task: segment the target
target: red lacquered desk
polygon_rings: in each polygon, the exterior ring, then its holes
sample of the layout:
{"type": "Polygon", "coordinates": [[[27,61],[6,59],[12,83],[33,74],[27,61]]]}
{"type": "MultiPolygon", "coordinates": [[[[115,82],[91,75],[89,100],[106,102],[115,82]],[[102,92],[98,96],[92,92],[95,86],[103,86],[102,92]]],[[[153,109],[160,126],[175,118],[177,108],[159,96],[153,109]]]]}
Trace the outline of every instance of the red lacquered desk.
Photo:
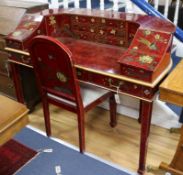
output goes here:
{"type": "Polygon", "coordinates": [[[43,11],[41,15],[34,16],[26,15],[15,31],[6,38],[7,44],[6,50],[9,52],[9,61],[11,65],[13,73],[13,78],[16,89],[17,97],[20,102],[24,102],[23,88],[21,84],[21,74],[19,68],[22,66],[32,70],[31,60],[29,56],[28,47],[30,42],[33,37],[40,34],[54,37],[61,41],[71,50],[77,71],[78,80],[93,84],[110,90],[116,92],[140,99],[140,110],[139,114],[141,119],[141,133],[140,146],[139,165],[138,170],[139,174],[144,174],[150,126],[153,101],[154,96],[158,90],[159,82],[165,77],[171,66],[170,54],[172,39],[172,34],[176,28],[172,24],[158,18],[133,14],[115,13],[98,11],[76,10],[60,10],[56,9],[54,10],[43,11]]]}
{"type": "MultiPolygon", "coordinates": [[[[145,169],[146,155],[147,152],[148,138],[150,127],[152,107],[153,105],[153,97],[157,90],[158,85],[161,80],[167,73],[171,66],[171,63],[157,79],[153,83],[149,83],[137,80],[120,75],[120,66],[117,62],[119,56],[125,52],[125,48],[120,48],[113,46],[109,46],[104,44],[98,45],[98,44],[85,41],[74,40],[69,38],[57,38],[61,41],[72,51],[73,57],[76,63],[77,73],[79,79],[84,82],[93,84],[116,92],[119,87],[119,93],[128,95],[132,97],[140,99],[140,108],[141,128],[140,151],[139,164],[138,173],[143,174],[145,169]],[[92,50],[96,51],[93,53],[89,52],[92,50]]],[[[17,69],[14,75],[17,80],[17,69]]],[[[18,82],[18,86],[22,86],[20,82],[18,82]]],[[[16,70],[16,65],[13,64],[13,66],[16,70]]],[[[11,63],[17,63],[12,60],[11,63]]]]}
{"type": "Polygon", "coordinates": [[[140,113],[139,113],[141,120],[141,130],[140,149],[139,166],[138,173],[143,174],[145,169],[146,155],[147,151],[148,139],[150,129],[151,117],[153,102],[153,98],[154,94],[157,90],[160,80],[166,75],[168,71],[171,67],[171,61],[167,68],[162,73],[153,83],[148,83],[130,78],[120,75],[120,66],[118,62],[119,57],[126,51],[126,49],[108,45],[102,44],[90,43],[92,42],[78,40],[74,40],[70,38],[58,38],[61,42],[65,44],[72,52],[73,58],[75,60],[77,71],[78,77],[82,82],[93,84],[102,88],[106,88],[115,92],[119,89],[119,93],[124,94],[140,99],[140,113]],[[92,49],[96,52],[91,52],[92,49]]]}

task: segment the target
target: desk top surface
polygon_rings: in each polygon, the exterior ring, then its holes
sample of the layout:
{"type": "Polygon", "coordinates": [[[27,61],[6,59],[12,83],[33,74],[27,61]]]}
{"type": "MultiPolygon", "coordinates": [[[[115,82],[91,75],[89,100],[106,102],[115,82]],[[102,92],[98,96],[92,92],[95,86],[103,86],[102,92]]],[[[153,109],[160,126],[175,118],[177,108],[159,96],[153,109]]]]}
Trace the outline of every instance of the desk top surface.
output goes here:
{"type": "Polygon", "coordinates": [[[165,70],[153,83],[145,82],[141,80],[129,78],[130,77],[121,75],[121,70],[119,62],[118,64],[119,59],[127,50],[127,48],[109,45],[107,44],[102,44],[91,42],[90,42],[83,40],[79,40],[67,37],[59,37],[57,39],[66,45],[72,52],[72,58],[77,68],[79,68],[90,71],[95,73],[107,75],[124,80],[135,83],[147,86],[154,87],[161,79],[161,77],[165,75],[171,67],[172,63],[170,62],[169,66],[165,70]]]}
{"type": "Polygon", "coordinates": [[[75,61],[75,64],[86,68],[105,72],[108,73],[116,74],[120,74],[120,66],[117,61],[118,61],[119,57],[126,51],[126,48],[119,47],[105,44],[100,44],[92,42],[90,42],[82,40],[78,40],[70,38],[65,38],[61,37],[63,38],[56,38],[63,43],[71,50],[72,50],[72,57],[75,61]]]}

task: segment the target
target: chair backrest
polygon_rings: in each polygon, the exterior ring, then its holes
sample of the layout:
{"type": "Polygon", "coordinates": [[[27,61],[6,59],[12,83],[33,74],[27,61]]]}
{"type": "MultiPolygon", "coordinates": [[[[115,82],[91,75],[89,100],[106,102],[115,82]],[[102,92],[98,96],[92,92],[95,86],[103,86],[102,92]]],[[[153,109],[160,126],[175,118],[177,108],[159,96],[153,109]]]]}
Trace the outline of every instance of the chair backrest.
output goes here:
{"type": "Polygon", "coordinates": [[[51,37],[45,36],[43,36],[39,35],[41,36],[36,36],[32,41],[30,47],[30,51],[31,59],[35,72],[38,84],[40,88],[41,92],[46,92],[61,98],[72,101],[77,103],[81,103],[80,87],[76,76],[76,72],[72,58],[72,54],[68,48],[63,44],[57,40],[51,37]]]}

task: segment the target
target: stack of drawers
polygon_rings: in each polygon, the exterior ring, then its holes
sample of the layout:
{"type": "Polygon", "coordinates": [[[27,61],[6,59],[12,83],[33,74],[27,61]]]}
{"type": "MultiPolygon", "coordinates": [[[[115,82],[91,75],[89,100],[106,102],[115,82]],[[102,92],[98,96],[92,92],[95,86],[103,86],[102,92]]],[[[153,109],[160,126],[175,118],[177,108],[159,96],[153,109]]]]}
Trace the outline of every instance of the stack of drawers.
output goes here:
{"type": "Polygon", "coordinates": [[[11,78],[11,74],[8,62],[8,54],[4,51],[5,45],[5,39],[4,41],[3,36],[0,36],[0,93],[6,94],[6,95],[11,97],[14,98],[15,98],[15,90],[12,79],[11,78]]]}
{"type": "MultiPolygon", "coordinates": [[[[44,9],[48,9],[48,4],[46,3],[39,2],[39,0],[35,2],[35,1],[32,2],[24,0],[19,1],[15,0],[1,0],[0,3],[0,93],[8,96],[14,98],[16,98],[16,96],[14,84],[12,79],[11,78],[11,71],[10,67],[8,63],[8,53],[4,50],[6,46],[5,40],[4,38],[10,33],[14,31],[20,22],[23,17],[26,13],[37,13],[44,9]]],[[[26,83],[27,84],[28,80],[26,83]]]]}

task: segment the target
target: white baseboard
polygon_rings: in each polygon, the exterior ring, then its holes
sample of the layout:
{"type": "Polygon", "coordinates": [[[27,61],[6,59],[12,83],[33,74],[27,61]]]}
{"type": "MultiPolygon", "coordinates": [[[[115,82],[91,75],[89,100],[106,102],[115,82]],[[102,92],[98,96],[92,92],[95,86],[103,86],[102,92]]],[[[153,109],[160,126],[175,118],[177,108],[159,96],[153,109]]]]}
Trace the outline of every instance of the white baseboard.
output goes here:
{"type": "MultiPolygon", "coordinates": [[[[168,129],[174,127],[180,127],[181,125],[178,120],[179,120],[179,116],[166,105],[167,104],[163,102],[157,99],[156,99],[153,104],[153,108],[151,124],[153,124],[168,129]]],[[[122,96],[121,98],[126,100],[123,100],[119,106],[118,104],[117,111],[118,113],[132,118],[138,119],[139,115],[139,100],[126,96],[122,96]]],[[[108,107],[108,103],[106,102],[101,105],[100,106],[106,109],[110,109],[108,107]]]]}

